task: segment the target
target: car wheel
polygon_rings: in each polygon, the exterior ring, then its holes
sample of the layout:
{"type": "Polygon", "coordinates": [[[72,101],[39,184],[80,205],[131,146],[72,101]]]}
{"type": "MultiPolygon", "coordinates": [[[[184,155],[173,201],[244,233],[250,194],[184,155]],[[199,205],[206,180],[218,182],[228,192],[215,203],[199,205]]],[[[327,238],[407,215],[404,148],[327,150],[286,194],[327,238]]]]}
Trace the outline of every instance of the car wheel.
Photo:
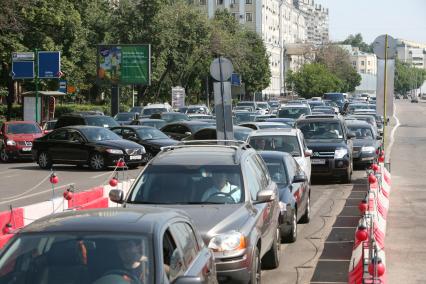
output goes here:
{"type": "Polygon", "coordinates": [[[0,160],[4,163],[6,163],[10,161],[9,155],[8,154],[5,148],[3,147],[0,151],[0,160]]]}
{"type": "Polygon", "coordinates": [[[274,269],[278,267],[280,263],[281,245],[281,232],[279,227],[276,227],[276,232],[274,236],[274,240],[271,248],[265,255],[262,260],[262,268],[270,269],[274,269]]]}
{"type": "Polygon", "coordinates": [[[282,235],[285,242],[287,242],[291,243],[296,241],[297,237],[297,210],[295,209],[292,211],[291,224],[289,227],[285,228],[284,233],[282,230],[282,235]]]}
{"type": "Polygon", "coordinates": [[[147,164],[153,157],[153,154],[151,152],[147,152],[143,155],[142,162],[143,164],[147,164]]]}
{"type": "Polygon", "coordinates": [[[261,262],[258,249],[257,246],[254,250],[253,254],[252,261],[251,275],[249,283],[252,284],[260,284],[261,282],[261,262]]]}
{"type": "Polygon", "coordinates": [[[89,161],[89,165],[91,169],[96,170],[100,170],[105,169],[105,161],[103,155],[99,153],[93,153],[90,157],[89,161]]]}
{"type": "Polygon", "coordinates": [[[43,169],[47,169],[51,168],[52,164],[53,164],[49,155],[46,151],[42,151],[38,156],[38,163],[39,167],[43,169]]]}
{"type": "Polygon", "coordinates": [[[301,217],[300,222],[301,223],[309,223],[310,221],[310,210],[311,212],[310,203],[310,195],[308,195],[308,198],[306,202],[307,202],[305,211],[303,216],[301,217]]]}

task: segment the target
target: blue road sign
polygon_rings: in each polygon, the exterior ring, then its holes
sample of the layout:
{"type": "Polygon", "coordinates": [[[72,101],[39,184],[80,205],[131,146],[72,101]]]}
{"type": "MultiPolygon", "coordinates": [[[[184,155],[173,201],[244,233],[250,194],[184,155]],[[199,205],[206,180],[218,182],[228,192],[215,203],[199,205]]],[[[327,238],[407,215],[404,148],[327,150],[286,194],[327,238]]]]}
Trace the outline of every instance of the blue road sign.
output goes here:
{"type": "Polygon", "coordinates": [[[38,77],[41,78],[59,78],[61,74],[60,53],[59,51],[42,51],[38,52],[38,77]]]}
{"type": "Polygon", "coordinates": [[[241,80],[240,75],[236,73],[232,73],[231,78],[231,84],[235,86],[240,86],[241,84],[241,80]]]}
{"type": "Polygon", "coordinates": [[[59,87],[58,91],[60,92],[67,93],[67,81],[65,80],[60,80],[59,83],[59,87]]]}
{"type": "Polygon", "coordinates": [[[12,64],[12,76],[13,80],[20,79],[33,79],[35,75],[34,68],[34,61],[13,61],[12,64]]]}

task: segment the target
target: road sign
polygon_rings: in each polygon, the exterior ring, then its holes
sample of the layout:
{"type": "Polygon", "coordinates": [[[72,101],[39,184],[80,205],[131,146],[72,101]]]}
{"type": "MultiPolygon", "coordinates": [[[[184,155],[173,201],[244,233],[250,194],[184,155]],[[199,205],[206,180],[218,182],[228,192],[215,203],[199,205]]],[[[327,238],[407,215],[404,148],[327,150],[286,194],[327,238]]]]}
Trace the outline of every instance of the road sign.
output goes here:
{"type": "Polygon", "coordinates": [[[67,85],[67,94],[72,94],[76,93],[76,89],[75,87],[71,85],[67,85]]]}
{"type": "MultiPolygon", "coordinates": [[[[374,40],[373,45],[373,50],[376,55],[379,59],[385,59],[385,51],[386,35],[381,35],[374,40]]],[[[387,59],[394,59],[396,55],[397,49],[397,44],[396,40],[392,37],[388,35],[387,36],[387,59]]]]}
{"type": "Polygon", "coordinates": [[[34,52],[13,52],[12,55],[12,61],[33,61],[35,57],[34,52]]]}
{"type": "Polygon", "coordinates": [[[13,61],[12,64],[12,76],[13,80],[22,79],[33,79],[35,75],[34,66],[34,61],[13,61]]]}
{"type": "Polygon", "coordinates": [[[59,83],[59,87],[58,91],[60,92],[67,93],[67,81],[65,80],[60,80],[59,83]]]}
{"type": "Polygon", "coordinates": [[[231,85],[237,86],[241,86],[241,79],[240,75],[236,73],[232,73],[231,78],[231,85]]]}
{"type": "Polygon", "coordinates": [[[180,108],[185,106],[185,89],[182,87],[176,86],[178,87],[172,87],[172,108],[180,108]]]}
{"type": "Polygon", "coordinates": [[[38,52],[38,77],[42,79],[45,78],[45,79],[54,78],[58,78],[62,75],[61,71],[60,52],[58,51],[42,51],[38,52]]]}
{"type": "Polygon", "coordinates": [[[223,57],[219,57],[219,58],[214,59],[210,66],[210,73],[213,78],[217,81],[228,81],[230,78],[234,70],[231,61],[228,59],[223,57]]]}

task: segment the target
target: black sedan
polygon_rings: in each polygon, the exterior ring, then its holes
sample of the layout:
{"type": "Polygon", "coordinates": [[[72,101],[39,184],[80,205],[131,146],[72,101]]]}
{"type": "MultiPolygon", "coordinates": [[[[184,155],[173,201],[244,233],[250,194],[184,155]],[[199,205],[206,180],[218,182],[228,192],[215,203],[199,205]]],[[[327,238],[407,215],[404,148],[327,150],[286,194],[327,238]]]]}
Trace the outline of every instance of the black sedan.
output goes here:
{"type": "Polygon", "coordinates": [[[377,158],[377,150],[381,147],[382,143],[381,141],[382,137],[377,135],[376,131],[372,125],[364,121],[356,120],[347,121],[347,126],[349,130],[355,133],[355,139],[353,139],[353,159],[354,165],[361,166],[368,166],[372,164],[377,158]]]}
{"type": "Polygon", "coordinates": [[[310,220],[310,188],[308,180],[305,174],[294,158],[288,153],[273,151],[261,151],[259,153],[265,162],[267,166],[272,179],[277,185],[279,190],[280,222],[281,235],[284,241],[293,242],[297,239],[297,223],[308,223],[310,220]]]}
{"type": "Polygon", "coordinates": [[[85,211],[71,211],[48,216],[32,223],[18,232],[0,254],[0,283],[40,284],[45,283],[93,284],[192,283],[217,283],[213,254],[204,244],[191,219],[182,211],[159,208],[129,209],[110,208],[85,211]]]}
{"type": "Polygon", "coordinates": [[[137,143],[144,146],[146,153],[143,157],[143,162],[146,163],[154,157],[158,153],[161,151],[161,147],[175,145],[180,142],[176,141],[178,140],[171,139],[165,134],[159,130],[155,128],[147,126],[123,126],[121,127],[117,127],[111,128],[111,132],[112,131],[123,138],[137,143]]]}
{"type": "Polygon", "coordinates": [[[130,125],[138,125],[156,127],[154,128],[160,129],[168,123],[165,120],[161,119],[151,119],[145,118],[143,119],[138,119],[131,122],[130,125]]]}
{"type": "Polygon", "coordinates": [[[163,132],[170,137],[177,140],[181,140],[193,134],[204,127],[212,125],[212,123],[197,121],[196,120],[192,121],[191,120],[189,121],[182,121],[168,124],[162,128],[161,129],[162,133],[163,132]]]}
{"type": "Polygon", "coordinates": [[[70,126],[57,129],[45,136],[35,140],[33,145],[32,152],[33,157],[40,167],[45,169],[50,168],[54,164],[73,164],[81,166],[87,164],[94,170],[102,170],[109,166],[115,166],[120,159],[124,159],[125,163],[130,167],[136,167],[143,162],[144,147],[134,142],[125,140],[110,130],[101,127],[93,126],[70,126]]]}
{"type": "MultiPolygon", "coordinates": [[[[182,139],[186,141],[189,140],[216,140],[217,138],[217,133],[216,126],[212,125],[201,129],[184,139],[182,139]]],[[[234,136],[234,140],[245,141],[246,141],[250,133],[254,131],[253,129],[247,127],[237,126],[233,126],[234,136]]]]}

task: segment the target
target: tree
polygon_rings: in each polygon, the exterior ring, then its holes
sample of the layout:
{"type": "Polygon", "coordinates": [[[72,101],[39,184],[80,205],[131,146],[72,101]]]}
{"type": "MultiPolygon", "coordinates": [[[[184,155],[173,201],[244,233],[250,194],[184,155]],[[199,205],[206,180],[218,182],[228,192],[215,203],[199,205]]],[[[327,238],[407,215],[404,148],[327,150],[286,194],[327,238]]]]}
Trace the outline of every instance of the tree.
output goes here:
{"type": "Polygon", "coordinates": [[[361,83],[361,77],[352,65],[350,61],[350,56],[348,52],[340,47],[336,45],[326,45],[321,48],[317,54],[316,58],[316,62],[324,65],[334,74],[341,80],[342,84],[341,88],[340,88],[342,92],[353,92],[357,86],[361,83]]]}
{"type": "Polygon", "coordinates": [[[395,76],[394,89],[395,93],[404,94],[416,87],[420,87],[426,79],[426,71],[415,67],[410,66],[409,64],[396,59],[395,66],[395,76]]]}
{"type": "Polygon", "coordinates": [[[328,69],[325,65],[318,63],[312,63],[310,64],[305,64],[299,71],[295,72],[289,71],[286,80],[288,85],[293,87],[297,94],[305,98],[310,98],[316,96],[322,96],[322,94],[329,92],[337,92],[341,91],[342,81],[328,69]]]}
{"type": "Polygon", "coordinates": [[[361,51],[368,53],[373,53],[373,49],[372,44],[369,45],[363,41],[363,38],[361,34],[360,33],[356,33],[358,34],[352,35],[352,34],[348,36],[348,38],[341,42],[339,43],[344,44],[350,45],[353,47],[358,47],[360,50],[361,51]]]}

